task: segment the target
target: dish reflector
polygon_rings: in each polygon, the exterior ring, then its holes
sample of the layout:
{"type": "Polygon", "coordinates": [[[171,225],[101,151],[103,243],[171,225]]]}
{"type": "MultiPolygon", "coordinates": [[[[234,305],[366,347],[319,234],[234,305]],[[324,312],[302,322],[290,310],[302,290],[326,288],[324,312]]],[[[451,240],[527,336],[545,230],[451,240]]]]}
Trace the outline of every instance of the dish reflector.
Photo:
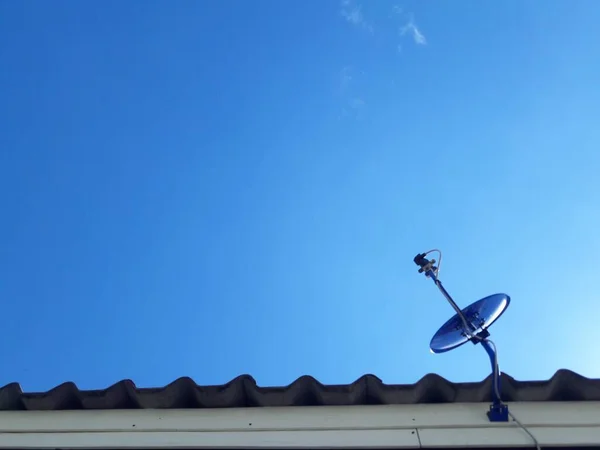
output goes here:
{"type": "Polygon", "coordinates": [[[430,344],[430,348],[433,353],[441,353],[449,351],[458,347],[469,341],[471,336],[477,335],[491,326],[502,314],[506,309],[510,303],[510,296],[500,293],[486,297],[475,302],[463,309],[462,312],[467,322],[472,328],[468,334],[465,332],[463,322],[457,313],[445,323],[436,333],[431,340],[430,344]]]}

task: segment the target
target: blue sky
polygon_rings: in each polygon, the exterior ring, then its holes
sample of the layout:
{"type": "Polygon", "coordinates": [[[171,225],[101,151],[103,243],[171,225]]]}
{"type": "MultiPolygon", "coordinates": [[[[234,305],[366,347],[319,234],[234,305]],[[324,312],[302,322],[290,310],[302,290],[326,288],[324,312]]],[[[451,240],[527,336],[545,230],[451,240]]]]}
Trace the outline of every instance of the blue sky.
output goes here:
{"type": "Polygon", "coordinates": [[[440,356],[428,351],[430,337],[452,312],[432,284],[416,273],[414,254],[436,246],[445,252],[440,278],[461,306],[498,291],[512,295],[511,307],[492,329],[504,371],[519,379],[546,379],[561,367],[600,378],[598,358],[600,299],[596,286],[600,220],[600,126],[600,34],[600,1],[530,1],[443,2],[238,0],[160,2],[162,1],[0,2],[0,231],[1,385],[18,380],[26,390],[47,389],[70,379],[83,388],[102,388],[127,377],[141,386],[159,386],[186,375],[203,384],[221,383],[248,372],[262,385],[281,385],[307,373],[326,383],[345,383],[372,372],[388,383],[412,383],[431,371],[455,381],[477,381],[490,374],[486,353],[470,344],[440,356]]]}

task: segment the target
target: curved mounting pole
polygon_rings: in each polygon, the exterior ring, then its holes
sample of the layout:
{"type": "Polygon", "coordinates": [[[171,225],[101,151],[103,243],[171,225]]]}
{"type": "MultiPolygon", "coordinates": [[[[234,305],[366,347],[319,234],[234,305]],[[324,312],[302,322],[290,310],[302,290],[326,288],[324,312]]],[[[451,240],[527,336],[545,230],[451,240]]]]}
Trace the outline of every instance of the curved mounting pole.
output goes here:
{"type": "Polygon", "coordinates": [[[496,352],[488,340],[489,334],[488,330],[483,330],[477,334],[475,334],[477,330],[466,318],[461,310],[443,286],[436,274],[437,270],[434,259],[430,260],[426,259],[426,254],[418,254],[414,259],[415,263],[420,266],[419,273],[424,273],[426,277],[431,278],[434,283],[462,321],[463,327],[465,332],[473,344],[481,343],[482,346],[488,354],[492,368],[492,404],[487,414],[490,422],[507,422],[509,414],[508,411],[508,406],[503,403],[500,397],[501,388],[500,375],[496,352]]]}
{"type": "Polygon", "coordinates": [[[503,403],[500,397],[501,389],[501,380],[499,368],[497,361],[497,357],[496,352],[490,343],[485,338],[481,342],[482,346],[488,354],[492,368],[492,396],[493,402],[487,414],[490,421],[493,422],[508,422],[508,406],[503,403]]]}

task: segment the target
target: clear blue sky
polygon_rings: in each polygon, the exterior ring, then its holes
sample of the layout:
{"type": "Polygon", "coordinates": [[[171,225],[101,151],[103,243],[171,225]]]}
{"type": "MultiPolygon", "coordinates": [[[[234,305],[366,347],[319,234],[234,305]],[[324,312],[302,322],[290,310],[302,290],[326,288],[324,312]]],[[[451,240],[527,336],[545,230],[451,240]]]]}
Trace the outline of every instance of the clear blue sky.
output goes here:
{"type": "Polygon", "coordinates": [[[596,286],[600,240],[600,84],[600,2],[594,0],[451,2],[229,0],[177,1],[0,1],[0,357],[0,385],[16,380],[27,390],[47,389],[70,379],[83,388],[102,388],[127,377],[141,386],[159,386],[186,375],[203,384],[221,383],[248,372],[262,385],[281,385],[307,373],[326,383],[345,383],[372,372],[388,383],[412,383],[431,371],[455,381],[477,381],[490,374],[486,353],[470,344],[447,354],[433,356],[428,349],[429,338],[452,313],[432,284],[416,273],[414,254],[437,246],[445,252],[441,278],[461,306],[498,291],[512,295],[512,306],[492,329],[504,371],[520,379],[546,379],[561,367],[600,378],[598,358],[600,299],[596,286]]]}

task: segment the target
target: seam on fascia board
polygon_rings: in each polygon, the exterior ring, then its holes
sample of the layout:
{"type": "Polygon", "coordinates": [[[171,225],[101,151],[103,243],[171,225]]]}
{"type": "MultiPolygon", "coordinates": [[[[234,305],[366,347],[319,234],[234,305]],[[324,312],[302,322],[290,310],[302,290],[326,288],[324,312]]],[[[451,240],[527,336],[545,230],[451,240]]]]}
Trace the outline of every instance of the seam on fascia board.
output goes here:
{"type": "Polygon", "coordinates": [[[419,448],[423,448],[419,432],[419,429],[417,428],[415,428],[416,435],[418,440],[419,448]]]}

